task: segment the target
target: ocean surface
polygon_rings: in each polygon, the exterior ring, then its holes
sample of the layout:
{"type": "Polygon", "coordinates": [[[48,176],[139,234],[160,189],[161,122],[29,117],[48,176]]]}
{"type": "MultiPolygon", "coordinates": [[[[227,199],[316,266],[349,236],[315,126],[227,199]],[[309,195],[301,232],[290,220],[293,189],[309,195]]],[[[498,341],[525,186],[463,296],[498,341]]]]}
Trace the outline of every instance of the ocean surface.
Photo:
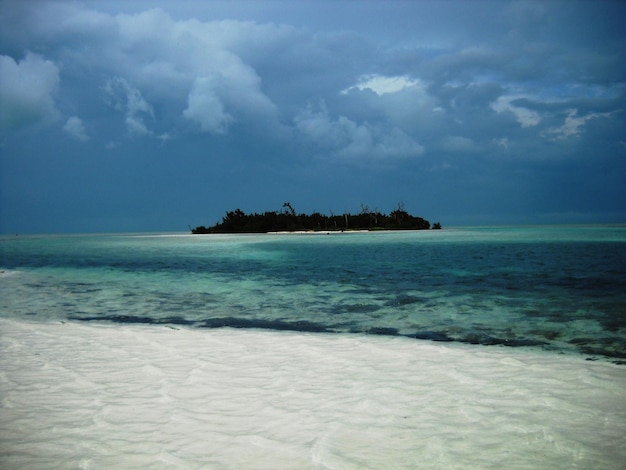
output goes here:
{"type": "Polygon", "coordinates": [[[53,236],[0,236],[0,316],[46,322],[55,321],[154,324],[200,328],[254,328],[329,333],[400,336],[437,341],[530,348],[621,362],[626,362],[626,225],[606,226],[554,226],[455,228],[426,231],[308,234],[214,235],[144,234],[53,236]]]}

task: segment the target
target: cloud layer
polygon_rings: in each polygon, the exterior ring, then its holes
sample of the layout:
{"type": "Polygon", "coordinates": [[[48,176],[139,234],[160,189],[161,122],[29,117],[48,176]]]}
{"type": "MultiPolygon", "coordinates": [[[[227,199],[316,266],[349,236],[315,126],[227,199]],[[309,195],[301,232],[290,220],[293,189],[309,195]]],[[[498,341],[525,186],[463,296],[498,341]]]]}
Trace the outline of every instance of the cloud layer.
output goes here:
{"type": "MultiPolygon", "coordinates": [[[[457,186],[461,177],[478,200],[486,195],[485,184],[500,192],[502,179],[537,173],[535,181],[512,191],[517,210],[526,213],[551,191],[535,184],[552,172],[555,162],[578,161],[577,167],[562,167],[562,172],[588,172],[595,164],[624,175],[625,83],[623,53],[626,41],[617,17],[625,10],[619,2],[604,2],[599,7],[587,2],[548,2],[486,2],[398,3],[385,7],[377,2],[323,4],[329,10],[322,15],[316,3],[303,2],[296,6],[268,2],[265,9],[216,3],[213,11],[194,2],[156,2],[156,6],[65,2],[4,2],[0,12],[0,132],[5,142],[20,149],[19,138],[26,133],[44,133],[53,140],[55,133],[99,150],[92,155],[158,144],[175,153],[184,146],[190,154],[264,162],[270,168],[290,166],[300,180],[303,173],[343,171],[371,172],[389,171],[389,180],[416,182],[429,173],[432,185],[457,186]],[[432,172],[450,175],[435,181],[432,172]]],[[[597,195],[607,212],[625,211],[624,204],[609,200],[622,191],[616,187],[597,195]]],[[[410,183],[399,183],[398,195],[387,197],[423,200],[424,194],[411,196],[410,183]]],[[[465,212],[470,198],[458,195],[456,201],[450,214],[465,212]]],[[[589,211],[593,204],[576,198],[572,208],[589,211]]],[[[558,212],[564,208],[557,202],[542,209],[558,212]]],[[[432,200],[434,210],[441,210],[445,202],[432,200]]],[[[355,182],[355,192],[365,190],[355,182]]]]}
{"type": "Polygon", "coordinates": [[[417,142],[426,140],[443,145],[451,139],[447,128],[465,125],[470,133],[479,133],[466,124],[478,114],[494,123],[492,135],[484,135],[487,129],[481,127],[479,141],[514,137],[517,131],[535,127],[537,137],[565,139],[580,135],[588,121],[607,108],[619,112],[623,104],[623,83],[611,77],[620,66],[612,51],[596,51],[600,55],[589,64],[583,60],[575,67],[571,62],[572,51],[540,40],[528,42],[529,31],[517,26],[529,16],[533,30],[546,21],[544,9],[530,3],[524,8],[508,4],[521,19],[504,10],[500,14],[511,24],[504,44],[477,45],[460,49],[421,45],[398,51],[374,50],[366,38],[333,33],[314,33],[294,27],[230,20],[201,21],[196,19],[177,20],[160,8],[133,14],[110,15],[70,4],[44,3],[40,10],[26,9],[20,13],[30,35],[28,46],[32,49],[48,49],[18,57],[2,56],[3,127],[13,128],[40,122],[51,123],[59,117],[55,95],[60,85],[66,87],[92,76],[98,78],[93,91],[122,118],[130,137],[149,136],[166,131],[226,134],[238,126],[290,126],[305,138],[315,137],[326,148],[328,142],[337,142],[351,156],[394,158],[393,145],[381,141],[399,137],[399,156],[418,155],[424,150],[417,142]],[[309,103],[322,100],[326,103],[322,114],[312,115],[309,103]],[[607,64],[604,74],[593,67],[599,62],[607,64]],[[497,135],[508,123],[510,136],[497,135]],[[376,73],[363,74],[364,69],[378,69],[376,73]],[[556,69],[542,62],[547,56],[556,69]]]}
{"type": "Polygon", "coordinates": [[[60,117],[55,104],[55,95],[59,86],[59,69],[52,61],[46,60],[41,56],[28,51],[23,58],[17,60],[5,55],[0,55],[0,98],[2,105],[0,109],[0,124],[1,128],[13,129],[36,124],[51,124],[60,117]]]}

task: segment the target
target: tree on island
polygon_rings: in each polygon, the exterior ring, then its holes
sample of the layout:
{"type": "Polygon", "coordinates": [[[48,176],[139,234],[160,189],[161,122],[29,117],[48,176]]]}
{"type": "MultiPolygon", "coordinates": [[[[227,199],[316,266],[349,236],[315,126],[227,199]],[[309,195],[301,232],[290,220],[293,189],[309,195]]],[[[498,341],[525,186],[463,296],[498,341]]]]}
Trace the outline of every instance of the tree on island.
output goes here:
{"type": "MultiPolygon", "coordinates": [[[[309,214],[298,214],[289,202],[284,202],[282,211],[246,214],[239,208],[226,213],[221,222],[209,227],[201,226],[191,229],[193,234],[225,233],[256,233],[279,232],[308,231],[382,230],[428,230],[432,225],[426,220],[420,217],[414,216],[405,211],[402,203],[388,215],[376,210],[372,211],[366,206],[361,205],[362,211],[358,214],[345,213],[341,215],[336,215],[331,212],[330,216],[316,212],[309,214]]],[[[436,230],[442,228],[438,222],[431,227],[436,230]]]]}

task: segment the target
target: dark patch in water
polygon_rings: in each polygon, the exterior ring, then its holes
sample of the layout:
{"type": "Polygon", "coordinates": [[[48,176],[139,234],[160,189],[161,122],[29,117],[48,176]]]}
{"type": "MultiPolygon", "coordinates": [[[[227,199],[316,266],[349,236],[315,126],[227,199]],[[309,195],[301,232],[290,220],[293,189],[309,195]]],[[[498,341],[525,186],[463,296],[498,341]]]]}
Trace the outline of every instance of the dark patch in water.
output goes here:
{"type": "Polygon", "coordinates": [[[380,308],[379,306],[374,304],[357,303],[355,304],[345,304],[337,306],[334,310],[334,313],[370,313],[379,310],[380,308]]]}
{"type": "Polygon", "coordinates": [[[76,282],[74,283],[67,283],[65,287],[68,293],[73,294],[86,294],[98,292],[102,292],[102,288],[89,283],[83,282],[76,282]]]}
{"type": "Polygon", "coordinates": [[[461,342],[482,345],[502,345],[512,347],[542,346],[549,344],[545,341],[523,338],[500,338],[487,335],[481,335],[476,333],[472,333],[464,337],[457,339],[461,342]]]}
{"type": "Polygon", "coordinates": [[[570,340],[569,343],[577,345],[584,344],[585,344],[595,341],[591,338],[574,338],[570,340]]]}
{"type": "Polygon", "coordinates": [[[570,344],[574,344],[583,354],[596,355],[601,355],[614,358],[626,359],[626,341],[618,337],[596,338],[574,338],[569,341],[570,344]]]}
{"type": "Polygon", "coordinates": [[[144,324],[166,324],[187,325],[191,325],[197,322],[187,320],[181,317],[175,317],[157,318],[129,315],[108,315],[104,316],[97,316],[85,317],[73,316],[67,317],[71,320],[88,321],[109,321],[115,323],[144,324]]]}
{"type": "Polygon", "coordinates": [[[202,321],[198,326],[204,328],[235,328],[248,329],[248,328],[277,330],[286,331],[311,332],[333,332],[321,325],[306,321],[301,321],[287,322],[279,320],[249,319],[224,317],[222,318],[213,318],[202,321]]]}
{"type": "Polygon", "coordinates": [[[372,327],[365,332],[368,334],[377,335],[398,336],[399,332],[396,328],[376,327],[372,327]]]}
{"type": "Polygon", "coordinates": [[[609,349],[603,347],[591,346],[581,346],[579,349],[582,353],[592,355],[601,355],[613,358],[626,359],[626,352],[621,351],[617,350],[609,349]]]}
{"type": "Polygon", "coordinates": [[[598,320],[607,331],[616,332],[623,328],[626,328],[626,314],[624,315],[619,315],[607,316],[599,318],[598,320]]]}
{"type": "Polygon", "coordinates": [[[560,336],[561,332],[554,330],[533,330],[529,332],[534,335],[541,336],[542,336],[548,340],[554,340],[560,336]]]}
{"type": "Polygon", "coordinates": [[[421,331],[411,336],[417,339],[444,342],[451,342],[455,340],[450,337],[444,332],[430,331],[421,331]]]}
{"type": "Polygon", "coordinates": [[[88,321],[98,321],[129,324],[192,325],[202,328],[222,328],[259,329],[282,330],[305,332],[316,332],[320,333],[333,332],[325,327],[311,322],[303,321],[286,322],[279,320],[246,319],[240,318],[213,318],[200,321],[193,321],[178,317],[155,318],[142,316],[126,315],[106,315],[104,316],[70,316],[69,320],[88,321]]]}

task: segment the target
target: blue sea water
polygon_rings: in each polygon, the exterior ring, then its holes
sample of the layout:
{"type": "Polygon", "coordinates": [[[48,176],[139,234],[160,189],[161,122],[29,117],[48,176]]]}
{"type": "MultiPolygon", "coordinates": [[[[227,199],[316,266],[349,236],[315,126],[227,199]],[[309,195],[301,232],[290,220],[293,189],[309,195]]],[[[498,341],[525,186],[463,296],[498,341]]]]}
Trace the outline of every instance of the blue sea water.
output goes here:
{"type": "Polygon", "coordinates": [[[90,321],[184,325],[201,328],[260,328],[332,333],[399,335],[428,340],[539,348],[560,353],[579,353],[623,362],[626,358],[626,225],[606,226],[482,227],[421,231],[315,234],[216,235],[144,234],[57,236],[5,236],[0,238],[0,316],[45,321],[90,321]]]}

